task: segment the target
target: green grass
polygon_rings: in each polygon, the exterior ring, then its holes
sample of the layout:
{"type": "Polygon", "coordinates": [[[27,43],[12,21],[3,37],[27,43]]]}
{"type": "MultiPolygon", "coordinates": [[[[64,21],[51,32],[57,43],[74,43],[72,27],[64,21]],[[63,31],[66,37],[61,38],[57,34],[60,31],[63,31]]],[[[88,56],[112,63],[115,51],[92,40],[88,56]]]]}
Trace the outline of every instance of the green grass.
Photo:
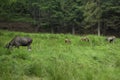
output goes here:
{"type": "Polygon", "coordinates": [[[99,36],[93,35],[88,35],[89,39],[90,37],[90,42],[84,42],[80,41],[81,36],[77,35],[65,34],[51,34],[45,33],[47,34],[39,33],[31,33],[13,32],[0,30],[0,80],[120,80],[120,40],[118,37],[115,42],[116,43],[109,43],[105,41],[105,37],[103,36],[97,37],[99,36]],[[11,50],[6,50],[8,49],[3,48],[5,44],[9,42],[15,35],[26,36],[33,38],[32,49],[32,51],[28,51],[26,47],[20,47],[20,49],[15,48],[11,50]],[[70,44],[66,44],[65,45],[64,40],[67,36],[73,42],[70,44]]]}

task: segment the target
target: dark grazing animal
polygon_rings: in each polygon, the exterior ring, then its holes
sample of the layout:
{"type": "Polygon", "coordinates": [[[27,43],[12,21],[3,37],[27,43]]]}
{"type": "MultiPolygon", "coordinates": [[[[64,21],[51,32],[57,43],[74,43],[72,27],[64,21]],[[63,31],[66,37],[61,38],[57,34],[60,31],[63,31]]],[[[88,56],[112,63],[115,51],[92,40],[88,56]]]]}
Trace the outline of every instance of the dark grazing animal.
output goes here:
{"type": "Polygon", "coordinates": [[[9,49],[10,48],[15,47],[19,48],[19,46],[27,46],[28,50],[31,50],[31,46],[30,46],[33,40],[32,39],[28,37],[23,37],[17,36],[13,38],[5,47],[9,49]]]}
{"type": "Polygon", "coordinates": [[[109,36],[111,37],[107,37],[106,40],[110,43],[114,42],[116,38],[115,36],[109,36]]]}
{"type": "Polygon", "coordinates": [[[82,40],[80,41],[84,41],[89,42],[89,38],[88,37],[84,37],[80,39],[82,40]]]}
{"type": "Polygon", "coordinates": [[[66,43],[70,44],[71,42],[71,40],[66,38],[65,40],[65,44],[66,43]]]}

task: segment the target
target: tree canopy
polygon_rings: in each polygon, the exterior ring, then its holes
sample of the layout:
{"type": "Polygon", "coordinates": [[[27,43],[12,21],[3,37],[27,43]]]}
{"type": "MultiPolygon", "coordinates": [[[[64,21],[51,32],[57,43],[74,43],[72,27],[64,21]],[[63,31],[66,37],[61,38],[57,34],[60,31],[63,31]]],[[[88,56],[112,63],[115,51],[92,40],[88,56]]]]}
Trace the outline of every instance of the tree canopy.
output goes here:
{"type": "Polygon", "coordinates": [[[107,30],[114,29],[112,30],[118,31],[119,28],[120,30],[120,0],[1,0],[0,3],[0,21],[17,21],[30,22],[34,24],[37,31],[41,28],[48,30],[47,29],[51,30],[51,32],[56,32],[54,31],[61,32],[71,32],[74,34],[78,32],[79,33],[84,33],[86,32],[82,31],[83,29],[89,32],[92,30],[93,33],[97,31],[100,36],[100,32],[105,34],[107,30]]]}

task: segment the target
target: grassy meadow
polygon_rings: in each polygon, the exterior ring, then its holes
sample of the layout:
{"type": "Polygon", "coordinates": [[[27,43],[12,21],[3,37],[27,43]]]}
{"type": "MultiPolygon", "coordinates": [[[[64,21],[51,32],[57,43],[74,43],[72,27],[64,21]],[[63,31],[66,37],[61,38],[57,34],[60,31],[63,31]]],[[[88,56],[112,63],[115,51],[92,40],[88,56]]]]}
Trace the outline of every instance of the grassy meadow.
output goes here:
{"type": "Polygon", "coordinates": [[[58,34],[38,33],[30,33],[16,32],[0,30],[0,80],[120,80],[120,40],[118,37],[114,43],[109,43],[105,41],[105,37],[103,36],[98,37],[97,35],[86,35],[90,38],[90,42],[79,41],[82,36],[78,35],[64,34],[58,34]],[[30,37],[34,40],[31,46],[33,50],[29,51],[27,49],[27,47],[20,47],[19,49],[15,48],[8,50],[4,47],[15,35],[26,36],[30,37]],[[70,39],[71,39],[71,44],[68,44],[64,43],[64,41],[66,37],[70,39]]]}

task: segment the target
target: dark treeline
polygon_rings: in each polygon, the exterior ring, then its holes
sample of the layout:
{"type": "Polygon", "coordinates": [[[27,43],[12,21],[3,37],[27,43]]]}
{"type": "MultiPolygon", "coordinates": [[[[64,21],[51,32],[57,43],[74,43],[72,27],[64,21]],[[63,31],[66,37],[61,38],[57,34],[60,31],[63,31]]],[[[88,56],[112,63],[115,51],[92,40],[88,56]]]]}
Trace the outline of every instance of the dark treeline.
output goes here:
{"type": "Polygon", "coordinates": [[[24,22],[28,22],[32,23],[35,27],[34,27],[37,32],[44,30],[45,31],[55,33],[62,33],[83,34],[92,33],[100,35],[100,34],[105,35],[112,35],[114,34],[119,35],[120,33],[120,0],[0,0],[0,21],[13,21],[24,22]]]}

